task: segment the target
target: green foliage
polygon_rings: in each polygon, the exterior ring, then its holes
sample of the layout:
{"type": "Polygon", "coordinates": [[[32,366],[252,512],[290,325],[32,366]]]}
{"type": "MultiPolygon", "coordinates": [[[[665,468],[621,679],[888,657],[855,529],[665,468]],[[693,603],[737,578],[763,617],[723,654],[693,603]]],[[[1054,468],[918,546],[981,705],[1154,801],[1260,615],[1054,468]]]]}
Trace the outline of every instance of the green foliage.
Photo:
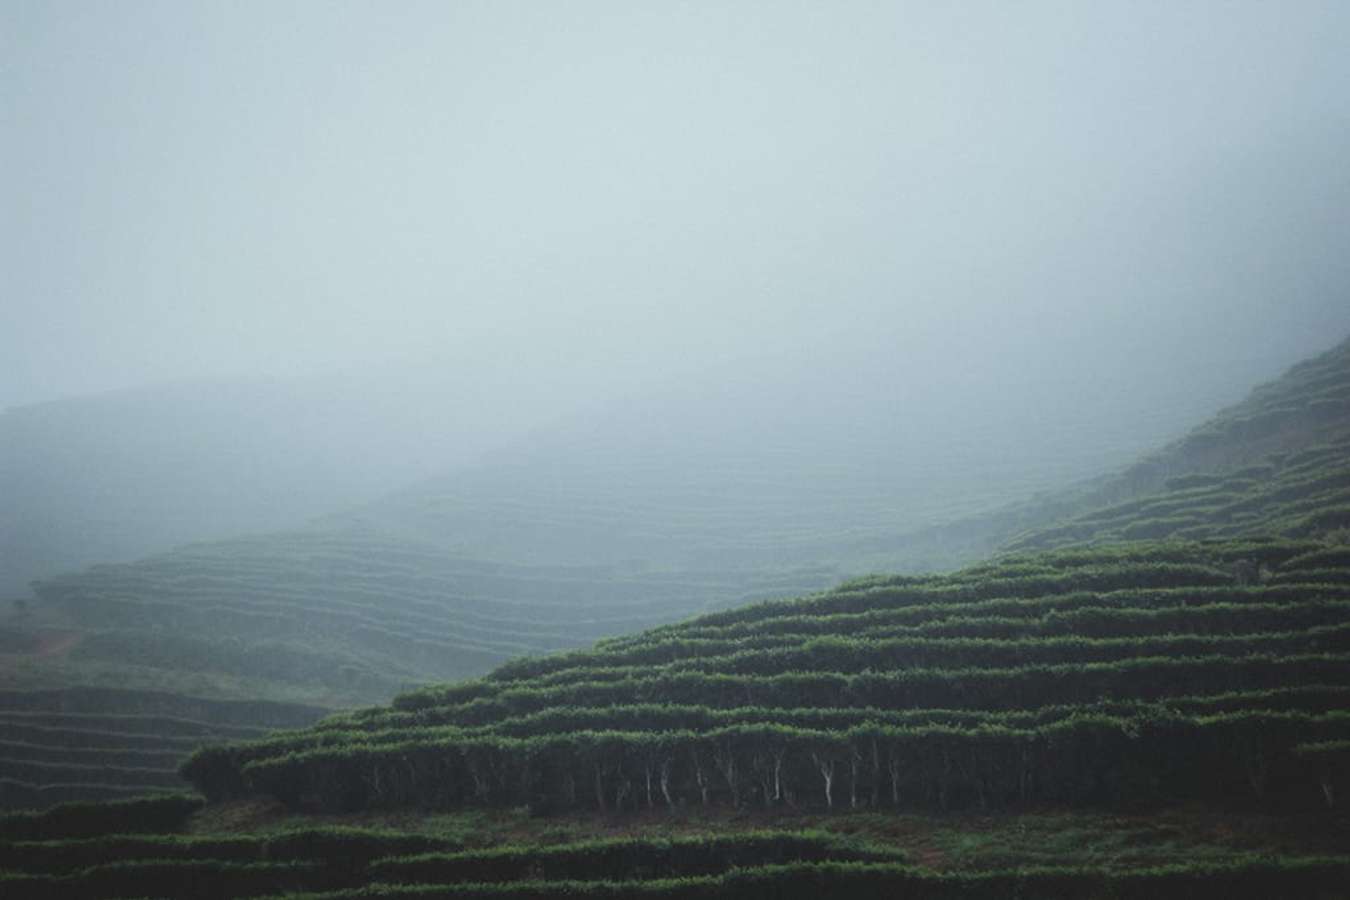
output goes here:
{"type": "Polygon", "coordinates": [[[1343,413],[1342,428],[1326,445],[1312,447],[1297,455],[1274,455],[1268,465],[1224,474],[1198,475],[1169,480],[1159,492],[1079,514],[1076,518],[1021,535],[1008,545],[1020,551],[1121,541],[1146,541],[1172,537],[1190,539],[1226,539],[1275,534],[1296,538],[1328,538],[1350,522],[1350,419],[1343,413]]]}
{"type": "Polygon", "coordinates": [[[289,890],[342,888],[348,885],[320,863],[300,861],[274,862],[238,862],[209,859],[165,859],[113,862],[89,867],[66,874],[0,874],[0,891],[8,898],[68,898],[74,900],[91,898],[159,896],[229,899],[289,890]]]}
{"type": "Polygon", "coordinates": [[[374,879],[395,884],[419,883],[498,882],[529,880],[590,882],[641,878],[645,880],[718,874],[733,869],[795,862],[894,859],[894,853],[863,849],[826,834],[751,831],[730,836],[698,835],[672,839],[620,838],[550,846],[507,846],[484,850],[422,855],[379,860],[369,870],[374,879]]]}
{"type": "Polygon", "coordinates": [[[1222,896],[1236,900],[1267,900],[1271,897],[1338,896],[1350,874],[1350,863],[1337,858],[1311,858],[1283,861],[1255,857],[1223,863],[1198,863],[1121,872],[1071,866],[1010,869],[981,872],[940,873],[898,864],[856,862],[810,862],[742,868],[720,875],[683,877],[676,879],[379,885],[354,890],[300,896],[327,900],[384,897],[498,898],[502,900],[540,900],[565,897],[621,898],[638,897],[666,900],[706,900],[735,897],[741,900],[816,900],[823,896],[844,896],[861,900],[888,900],[897,896],[919,900],[997,900],[1020,897],[1109,897],[1124,900],[1183,900],[1197,896],[1222,896]]]}
{"type": "Polygon", "coordinates": [[[204,805],[201,798],[183,794],[161,796],[102,803],[62,803],[40,812],[13,813],[0,818],[0,841],[34,841],[73,838],[82,838],[113,834],[170,832],[178,830],[190,815],[204,805]]]}

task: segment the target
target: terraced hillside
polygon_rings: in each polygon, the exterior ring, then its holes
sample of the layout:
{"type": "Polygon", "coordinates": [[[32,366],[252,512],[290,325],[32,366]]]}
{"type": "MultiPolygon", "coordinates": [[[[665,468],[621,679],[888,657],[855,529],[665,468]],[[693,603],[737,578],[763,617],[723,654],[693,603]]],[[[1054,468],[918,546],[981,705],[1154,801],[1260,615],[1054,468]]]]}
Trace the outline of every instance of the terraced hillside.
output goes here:
{"type": "Polygon", "coordinates": [[[524,450],[501,454],[491,464],[425,483],[305,529],[191,546],[130,564],[99,566],[38,581],[35,607],[81,635],[69,652],[21,667],[23,687],[116,681],[149,690],[190,677],[197,695],[255,697],[338,706],[381,701],[415,684],[478,675],[511,658],[580,646],[602,637],[756,600],[819,590],[858,572],[972,558],[976,545],[952,553],[918,554],[889,546],[885,537],[969,509],[993,506],[1085,470],[1106,444],[1125,454],[1148,432],[1163,433],[1171,419],[1155,410],[1150,419],[1036,429],[1036,440],[1017,444],[1003,438],[1018,427],[1018,406],[941,433],[950,410],[932,408],[912,386],[900,392],[915,404],[901,422],[859,408],[884,372],[859,364],[848,392],[798,385],[795,406],[769,402],[781,386],[749,382],[721,398],[694,388],[664,399],[667,418],[652,422],[648,404],[559,429],[524,450]]]}
{"type": "Polygon", "coordinates": [[[6,502],[0,521],[0,601],[26,595],[31,580],[95,563],[132,560],[186,543],[300,526],[313,517],[367,501],[415,480],[470,462],[487,449],[518,434],[543,403],[516,392],[496,410],[486,409],[476,395],[496,389],[500,380],[484,365],[469,375],[376,371],[360,375],[305,378],[225,378],[194,380],[105,393],[0,410],[0,497],[6,502]],[[434,401],[436,416],[424,413],[434,401]]]}
{"type": "MultiPolygon", "coordinates": [[[[1048,897],[1177,898],[1219,889],[1232,898],[1337,897],[1350,870],[1347,858],[1323,852],[1329,843],[1313,834],[1284,834],[1284,843],[1312,837],[1285,860],[1255,854],[1222,837],[1192,834],[1177,842],[1178,826],[1200,824],[1176,817],[1153,829],[1141,820],[1032,816],[1018,822],[1025,838],[966,854],[983,864],[970,870],[944,869],[918,863],[911,852],[877,833],[834,830],[826,819],[813,828],[734,829],[709,818],[670,831],[648,822],[644,834],[616,832],[579,820],[547,824],[507,815],[450,818],[416,830],[283,820],[261,830],[234,823],[228,831],[210,827],[211,818],[180,797],[152,801],[59,809],[45,815],[0,819],[0,890],[12,898],[215,897],[380,897],[533,898],[575,897],[736,898],[859,897],[969,898],[1048,897]],[[1055,859],[1064,846],[1063,831],[1089,824],[1103,829],[1096,850],[1135,865],[1107,869],[1055,859]],[[1175,846],[1127,848],[1128,843],[1168,835],[1175,846]],[[1001,854],[1017,854],[1020,866],[1001,854]]],[[[955,849],[966,821],[947,816],[942,822],[907,822],[910,828],[929,825],[925,854],[955,849]]],[[[1268,829],[1271,822],[1259,820],[1247,826],[1268,829]]]]}
{"type": "Polygon", "coordinates": [[[217,693],[319,703],[330,707],[385,700],[406,687],[481,673],[503,659],[575,646],[696,611],[707,604],[778,595],[824,585],[833,573],[805,569],[787,573],[663,572],[624,571],[606,567],[516,566],[456,558],[423,542],[392,540],[376,531],[333,534],[315,531],[287,533],[193,546],[136,564],[100,567],[39,583],[37,591],[43,609],[58,611],[85,630],[59,663],[36,667],[34,678],[61,676],[74,679],[112,665],[125,674],[131,659],[148,685],[174,676],[206,678],[205,686],[217,693]]]}
{"type": "Polygon", "coordinates": [[[1345,435],[1295,452],[1269,454],[1263,462],[1222,473],[1182,475],[1167,480],[1164,489],[1134,500],[1083,513],[1060,525],[1024,534],[1010,543],[1010,549],[1019,550],[1174,537],[1184,539],[1219,539],[1261,534],[1276,534],[1294,537],[1318,536],[1350,528],[1350,428],[1345,435]]]}
{"type": "Polygon", "coordinates": [[[1283,378],[1257,388],[1245,402],[1227,410],[1180,441],[1144,459],[1121,474],[1083,491],[1073,507],[1078,513],[1053,524],[1039,523],[1006,545],[1016,551],[1107,542],[1165,538],[1218,539],[1257,534],[1276,534],[1297,537],[1320,535],[1350,526],[1350,341],[1346,341],[1326,353],[1293,367],[1283,378]]]}
{"type": "Polygon", "coordinates": [[[866,579],[803,600],[762,603],[602,642],[590,650],[519,660],[480,679],[406,693],[391,705],[332,716],[312,728],[199,750],[182,771],[211,802],[189,822],[148,837],[52,833],[39,817],[0,827],[5,886],[15,896],[123,896],[169,894],[208,882],[223,895],[519,897],[790,897],[826,894],[865,897],[1180,897],[1219,890],[1234,897],[1339,896],[1350,870],[1343,805],[1350,771],[1350,554],[1327,540],[1167,542],[1013,556],[947,576],[866,579]],[[333,833],[335,821],[367,831],[333,833]]]}
{"type": "Polygon", "coordinates": [[[848,862],[878,868],[895,867],[898,853],[822,832],[762,831],[729,835],[689,835],[660,838],[613,838],[560,843],[545,850],[509,845],[481,846],[465,831],[414,831],[304,824],[258,833],[193,833],[188,817],[201,802],[170,797],[103,806],[58,808],[44,815],[15,816],[0,821],[0,887],[8,898],[150,896],[245,897],[304,891],[343,892],[373,880],[381,891],[399,892],[397,886],[428,881],[491,881],[506,889],[544,880],[569,884],[582,893],[604,875],[621,875],[636,867],[655,876],[697,872],[703,885],[717,884],[741,869],[761,872],[787,860],[848,862]]]}
{"type": "MultiPolygon", "coordinates": [[[[367,532],[340,534],[311,531],[198,545],[135,564],[98,567],[37,585],[38,601],[0,625],[0,687],[0,721],[19,691],[79,690],[86,685],[117,686],[130,696],[171,694],[185,708],[230,701],[255,714],[278,702],[310,710],[309,718],[271,721],[260,715],[235,720],[255,730],[312,721],[320,712],[382,701],[418,685],[476,675],[505,659],[572,647],[691,613],[712,604],[728,604],[824,587],[836,577],[826,569],[777,572],[624,571],[611,567],[515,566],[455,558],[426,543],[367,532]]],[[[36,804],[39,800],[93,795],[65,787],[76,781],[182,788],[174,768],[185,753],[214,733],[200,728],[185,735],[129,720],[121,724],[139,755],[122,757],[74,752],[81,745],[23,748],[23,763],[0,752],[0,778],[23,783],[0,794],[0,807],[36,804]],[[106,764],[146,772],[76,770],[106,764]]],[[[129,749],[122,744],[103,742],[108,749],[129,749]]]]}
{"type": "Polygon", "coordinates": [[[942,578],[872,578],[807,600],[761,604],[603,642],[590,650],[516,661],[482,679],[412,692],[385,707],[332,717],[311,730],[199,753],[184,771],[211,798],[254,790],[298,806],[345,810],[407,804],[439,807],[532,805],[542,810],[671,808],[705,804],[920,809],[1192,799],[1315,808],[1324,802],[1321,771],[1302,756],[1308,746],[1350,737],[1350,553],[1320,542],[1262,541],[1216,544],[1160,544],[1011,558],[942,578]]]}
{"type": "Polygon", "coordinates": [[[958,566],[980,557],[926,559],[886,551],[911,532],[987,513],[1129,463],[1211,413],[1234,389],[1199,378],[1193,393],[1158,387],[1149,403],[1122,390],[1115,372],[1081,372],[1081,382],[1065,386],[1063,372],[1016,361],[993,401],[989,382],[966,371],[943,371],[940,392],[931,383],[943,363],[929,349],[907,361],[849,358],[821,361],[828,371],[796,361],[784,371],[704,382],[639,398],[572,420],[495,454],[490,463],[430,479],[326,522],[331,527],[359,525],[445,544],[456,556],[513,563],[641,566],[661,570],[712,570],[791,567],[803,562],[836,566],[842,574],[958,566]],[[1054,390],[1060,400],[1049,409],[1040,399],[1054,390]]]}
{"type": "MultiPolygon", "coordinates": [[[[976,558],[1016,530],[1127,490],[1146,489],[1158,472],[1204,462],[1195,447],[1209,447],[1209,465],[1325,437],[1345,416],[1329,405],[1347,381],[1345,344],[1259,392],[1196,435],[1115,479],[982,518],[974,532],[961,533],[961,523],[919,533],[918,540],[885,537],[939,516],[938,508],[905,487],[916,479],[954,515],[962,509],[997,503],[1080,466],[1092,444],[1049,428],[1042,437],[1052,443],[994,467],[987,453],[1005,454],[999,435],[1016,418],[993,419],[943,455],[932,433],[926,450],[884,422],[808,436],[816,421],[783,417],[768,448],[755,440],[764,421],[738,421],[731,404],[690,410],[672,401],[672,421],[637,425],[628,417],[561,430],[532,451],[504,454],[490,466],[433,481],[305,529],[191,546],[130,564],[104,565],[38,582],[37,599],[0,629],[0,686],[26,690],[94,684],[212,698],[259,699],[336,708],[384,701],[417,685],[479,675],[507,660],[573,648],[605,637],[765,598],[807,593],[871,568],[926,567],[976,558]],[[1245,450],[1217,454],[1202,433],[1217,433],[1245,450]],[[983,471],[952,493],[951,473],[983,471]],[[689,446],[668,443],[670,431],[688,432],[689,446]],[[902,449],[903,466],[886,455],[892,445],[902,449]],[[1283,423],[1272,426],[1233,425],[1253,420],[1283,423]]],[[[1336,447],[1327,456],[1290,451],[1285,462],[1292,472],[1318,472],[1335,461],[1336,447]]],[[[1103,430],[1093,441],[1120,444],[1119,430],[1138,421],[1103,430]]],[[[1255,510],[1236,521],[1258,522],[1267,510],[1255,510]]],[[[838,414],[865,421],[845,402],[838,414]]]]}
{"type": "Polygon", "coordinates": [[[319,708],[257,702],[205,701],[172,694],[88,688],[62,690],[0,693],[0,808],[45,807],[57,802],[116,798],[150,792],[183,791],[189,788],[176,771],[185,758],[204,742],[262,737],[271,728],[296,727],[314,722],[325,711],[319,708]]]}
{"type": "Polygon", "coordinates": [[[517,661],[481,679],[407,693],[392,705],[333,716],[312,728],[198,750],[182,771],[212,802],[176,798],[66,807],[0,821],[0,888],[6,897],[270,896],[607,897],[1150,897],[1339,897],[1350,874],[1344,810],[1350,755],[1350,553],[1333,540],[1268,539],[1221,542],[1160,542],[1015,556],[939,578],[868,578],[810,598],[759,604],[600,643],[590,650],[517,661]]]}
{"type": "Polygon", "coordinates": [[[937,569],[968,564],[1002,551],[1017,551],[1161,537],[1216,538],[1262,533],[1313,534],[1338,527],[1331,508],[1345,503],[1345,494],[1335,492],[1350,442],[1350,339],[1294,366],[1279,378],[1256,387],[1245,400],[1223,410],[1181,438],[1146,455],[1125,468],[975,516],[960,518],[891,538],[872,538],[853,545],[854,555],[872,554],[883,571],[887,560],[938,561],[937,569]],[[1326,510],[1330,517],[1326,522],[1302,519],[1326,510]]]}

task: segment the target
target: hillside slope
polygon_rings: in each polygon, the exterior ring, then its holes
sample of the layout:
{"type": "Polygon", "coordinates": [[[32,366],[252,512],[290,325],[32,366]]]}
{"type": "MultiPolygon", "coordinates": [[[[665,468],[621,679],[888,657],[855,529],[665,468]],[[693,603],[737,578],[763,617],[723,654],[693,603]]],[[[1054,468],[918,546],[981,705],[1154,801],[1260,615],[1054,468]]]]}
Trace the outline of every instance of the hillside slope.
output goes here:
{"type": "Polygon", "coordinates": [[[934,570],[968,564],[998,552],[1087,545],[1093,542],[1150,539],[1175,535],[1184,538],[1219,538],[1271,532],[1299,537],[1339,528],[1343,515],[1333,510],[1345,504],[1345,469],[1350,451],[1350,338],[1327,351],[1293,366],[1279,378],[1256,387],[1245,400],[1222,410],[1200,426],[1124,468],[980,515],[962,518],[887,540],[872,540],[855,545],[854,553],[884,560],[934,561],[934,570]]]}
{"type": "Polygon", "coordinates": [[[418,478],[465,464],[549,413],[539,400],[518,389],[492,409],[474,397],[476,392],[492,390],[490,374],[454,379],[433,373],[400,371],[329,377],[206,379],[111,392],[7,409],[0,413],[0,495],[6,503],[0,521],[0,601],[25,596],[32,580],[90,564],[131,560],[189,542],[299,526],[312,518],[370,500],[418,478]]]}
{"type": "MultiPolygon", "coordinates": [[[[1015,556],[949,576],[867,579],[812,598],[755,605],[600,643],[590,650],[512,663],[481,679],[404,694],[393,705],[334,716],[309,729],[199,750],[182,769],[212,805],[248,858],[261,859],[276,822],[312,829],[321,822],[396,823],[397,831],[343,838],[364,849],[338,876],[330,837],[311,831],[297,843],[307,849],[285,868],[228,871],[205,835],[155,838],[200,871],[221,872],[248,893],[309,890],[317,897],[773,897],[839,894],[867,897],[1184,897],[1221,890],[1229,897],[1339,896],[1350,870],[1343,805],[1350,767],[1350,551],[1326,541],[1255,540],[1217,543],[1168,542],[1015,556]],[[422,828],[453,845],[401,856],[375,842],[430,840],[422,828]]],[[[188,872],[188,864],[156,870],[147,840],[129,869],[143,886],[188,872]]],[[[39,872],[12,883],[22,889],[85,884],[105,870],[96,866],[76,876],[39,872]]],[[[103,843],[71,841],[68,852],[102,852],[103,843]]]]}
{"type": "Polygon", "coordinates": [[[196,545],[134,564],[102,566],[38,583],[39,614],[56,611],[79,627],[77,640],[59,657],[31,667],[32,676],[77,680],[100,667],[134,659],[146,679],[184,677],[216,678],[218,695],[249,689],[257,696],[338,706],[383,700],[412,685],[479,674],[505,659],[588,643],[602,636],[629,631],[695,611],[707,603],[777,595],[824,586],[829,573],[800,570],[777,577],[774,573],[625,571],[610,567],[508,565],[455,557],[430,542],[357,529],[328,532],[315,529],[196,545]],[[228,679],[248,679],[248,685],[231,689],[228,679]]]}
{"type": "Polygon", "coordinates": [[[790,360],[769,368],[710,376],[701,381],[647,393],[557,426],[494,454],[490,462],[426,481],[328,521],[333,527],[351,522],[446,543],[457,554],[476,559],[543,564],[633,565],[681,569],[778,567],[805,562],[834,565],[843,573],[914,568],[916,560],[874,549],[925,528],[1002,509],[1009,504],[1127,464],[1219,408],[1220,398],[1234,396],[1232,385],[1199,378],[1190,393],[1141,382],[1137,395],[1123,390],[1117,371],[1078,371],[1072,380],[1052,365],[1019,359],[989,360],[984,367],[949,367],[929,349],[910,358],[790,360]],[[1042,397],[1059,396],[1048,409],[1042,397]]]}
{"type": "Polygon", "coordinates": [[[274,729],[312,724],[325,712],[322,708],[252,701],[211,701],[169,693],[95,688],[0,693],[0,808],[44,807],[58,802],[109,799],[153,792],[181,792],[188,786],[176,770],[185,758],[205,741],[256,738],[274,729]]]}
{"type": "MultiPolygon", "coordinates": [[[[489,464],[437,479],[303,529],[194,545],[130,564],[98,566],[39,582],[37,602],[0,624],[0,685],[28,691],[94,684],[134,691],[171,691],[202,698],[267,700],[333,709],[383,701],[416,685],[477,676],[507,660],[583,646],[595,640],[761,599],[810,593],[882,562],[914,558],[885,549],[886,535],[940,516],[935,496],[951,487],[951,509],[997,503],[1058,473],[1087,465],[1098,442],[1119,437],[1115,430],[1075,442],[1073,430],[1048,430],[995,471],[1017,488],[969,479],[955,492],[948,474],[987,468],[990,454],[1004,456],[1018,416],[1015,410],[947,434],[946,465],[937,436],[903,437],[893,421],[838,427],[859,410],[834,394],[810,397],[803,387],[796,406],[774,407],[754,383],[717,402],[669,402],[659,423],[633,409],[552,432],[527,448],[499,455],[489,464]],[[931,464],[911,472],[886,457],[887,446],[931,464]],[[753,422],[735,415],[751,398],[760,401],[753,422]]],[[[875,370],[854,373],[858,383],[875,381],[875,370]]]]}
{"type": "Polygon", "coordinates": [[[1181,440],[1148,457],[1079,498],[1079,507],[1097,507],[1054,526],[1031,530],[1009,542],[1009,549],[1020,550],[1175,536],[1182,538],[1221,538],[1263,533],[1296,536],[1320,535],[1350,526],[1350,345],[1350,341],[1295,367],[1281,379],[1256,389],[1246,401],[1227,410],[1181,440]]]}
{"type": "Polygon", "coordinates": [[[332,717],[311,728],[198,750],[181,770],[212,802],[173,797],[57,809],[0,820],[0,887],[8,897],[252,896],[530,898],[592,897],[715,898],[836,896],[941,898],[1066,897],[1340,897],[1350,873],[1344,800],[1350,771],[1350,552],[1343,542],[1270,540],[1200,543],[1175,541],[1027,554],[945,576],[865,579],[813,598],[755,605],[600,643],[590,650],[518,661],[482,679],[405,694],[392,705],[332,717]]]}
{"type": "Polygon", "coordinates": [[[209,797],[241,784],[291,803],[341,809],[405,803],[442,806],[534,804],[547,809],[611,809],[711,803],[937,808],[1052,802],[1241,798],[1316,807],[1321,801],[1317,773],[1300,765],[1296,745],[1350,737],[1350,556],[1343,546],[1314,542],[1260,541],[1219,544],[1156,544],[1019,557],[929,579],[868,579],[810,599],[755,605],[600,643],[592,650],[517,661],[480,679],[402,695],[392,706],[331,718],[315,729],[199,756],[188,771],[209,797]]]}
{"type": "Polygon", "coordinates": [[[910,379],[919,363],[857,360],[832,381],[772,366],[732,381],[717,377],[651,394],[547,430],[493,458],[292,530],[193,545],[140,560],[45,577],[24,620],[78,635],[66,653],[9,667],[11,684],[27,688],[101,682],[122,659],[119,683],[155,689],[190,675],[209,696],[238,696],[242,686],[260,698],[334,705],[381,701],[414,684],[480,674],[514,656],[577,647],[599,638],[754,600],[816,591],[874,566],[876,554],[855,549],[864,537],[898,533],[971,510],[998,507],[1007,500],[1094,470],[1107,458],[1125,458],[1151,434],[1167,434],[1200,398],[1188,397],[1169,409],[1101,406],[1086,382],[1058,418],[1029,431],[1023,422],[1050,371],[1030,371],[1007,403],[980,402],[981,379],[955,377],[941,405],[910,379]],[[946,404],[963,395],[973,407],[954,417],[946,404]]]}
{"type": "MultiPolygon", "coordinates": [[[[1350,783],[1350,555],[1342,516],[1345,456],[1336,383],[1344,373],[1344,346],[1269,388],[1131,471],[1144,491],[1157,467],[1186,498],[1246,484],[1251,495],[1195,504],[1194,539],[1139,540],[1141,529],[1086,534],[1086,542],[1117,536],[1136,540],[1009,554],[946,576],[868,576],[812,597],[746,606],[599,642],[590,649],[513,661],[482,678],[405,693],[392,704],[330,717],[312,728],[202,749],[183,772],[221,811],[270,799],[303,823],[316,815],[445,817],[508,827],[519,845],[491,851],[483,844],[371,862],[339,885],[300,881],[320,896],[819,896],[1178,896],[1221,890],[1228,896],[1338,896],[1350,871],[1343,802],[1350,783]],[[1045,857],[1031,843],[967,870],[949,868],[912,834],[952,828],[964,844],[1031,830],[1059,851],[1045,857]],[[692,823],[717,828],[716,859],[695,858],[666,839],[692,823]],[[600,832],[605,823],[632,822],[633,840],[553,844],[559,830],[600,832]],[[872,839],[861,859],[855,847],[791,843],[819,825],[872,839]],[[1198,835],[1207,814],[1227,829],[1246,821],[1241,852],[1198,835]],[[755,855],[750,822],[780,827],[772,859],[755,855]],[[1118,830],[1129,815],[1168,824],[1166,834],[1138,829],[1121,846],[1118,830]],[[1038,818],[1078,810],[1068,838],[1038,818]],[[1279,412],[1255,426],[1249,412],[1271,402],[1279,412]],[[1205,440],[1214,429],[1236,445],[1224,453],[1205,440]],[[529,826],[510,810],[523,808],[550,826],[529,826]],[[1250,463],[1275,452],[1259,479],[1250,463]],[[1220,466],[1220,475],[1167,467],[1220,466]]],[[[1097,483],[1085,503],[1126,482],[1128,474],[1097,483]]],[[[1116,508],[1158,513],[1152,498],[1116,508]]]]}

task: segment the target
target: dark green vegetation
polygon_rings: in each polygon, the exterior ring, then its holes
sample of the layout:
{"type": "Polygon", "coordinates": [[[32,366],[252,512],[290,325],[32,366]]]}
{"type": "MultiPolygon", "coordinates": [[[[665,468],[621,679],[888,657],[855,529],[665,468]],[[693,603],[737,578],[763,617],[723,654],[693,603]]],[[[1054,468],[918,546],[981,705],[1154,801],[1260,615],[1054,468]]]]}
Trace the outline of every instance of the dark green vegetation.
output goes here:
{"type": "Polygon", "coordinates": [[[13,808],[40,807],[62,801],[116,798],[151,791],[181,791],[189,788],[176,771],[183,760],[205,741],[261,737],[269,728],[294,727],[314,722],[324,712],[320,708],[261,702],[200,700],[173,694],[88,688],[80,689],[0,693],[0,806],[13,808]]]}
{"type": "Polygon", "coordinates": [[[1253,541],[1219,544],[1162,544],[1012,557],[946,577],[865,579],[804,601],[759,604],[600,643],[592,650],[518,661],[477,680],[404,694],[390,707],[331,717],[313,729],[196,753],[184,771],[209,798],[262,791],[290,805],[336,810],[411,805],[438,808],[529,805],[538,810],[631,810],[713,805],[929,809],[1022,807],[1040,803],[1105,805],[1185,799],[1311,809],[1324,806],[1333,772],[1299,747],[1350,738],[1350,561],[1343,545],[1309,541],[1253,541]]]}
{"type": "Polygon", "coordinates": [[[436,827],[510,821],[517,845],[496,848],[489,833],[460,849],[374,861],[342,883],[293,872],[276,890],[308,890],[319,896],[561,897],[566,896],[747,897],[841,896],[988,897],[1343,897],[1350,870],[1350,826],[1344,811],[1350,754],[1350,559],[1338,533],[1328,538],[1146,543],[1011,556],[948,576],[865,578],[808,599],[758,604],[599,643],[590,650],[518,660],[480,679],[405,693],[390,706],[331,717],[312,728],[197,751],[183,771],[222,812],[267,795],[296,822],[386,816],[436,827]],[[692,825],[724,836],[695,845],[718,856],[690,855],[668,841],[692,825]],[[803,843],[803,828],[820,828],[865,840],[853,845],[803,843]],[[605,827],[631,830],[619,844],[576,839],[605,827]],[[767,826],[791,832],[766,838],[749,830],[767,826]],[[776,849],[771,857],[755,856],[760,839],[776,849]]]}
{"type": "Polygon", "coordinates": [[[1036,812],[1010,816],[951,814],[939,817],[887,813],[817,814],[802,811],[728,810],[610,816],[580,815],[534,818],[521,811],[478,811],[414,818],[288,816],[258,801],[199,808],[200,800],[166,799],[65,807],[0,820],[0,887],[6,897],[127,897],[360,896],[533,897],[590,896],[724,897],[868,896],[961,897],[1183,897],[1220,888],[1235,897],[1340,897],[1350,862],[1342,855],[1344,839],[1325,819],[1257,814],[1036,812]]]}

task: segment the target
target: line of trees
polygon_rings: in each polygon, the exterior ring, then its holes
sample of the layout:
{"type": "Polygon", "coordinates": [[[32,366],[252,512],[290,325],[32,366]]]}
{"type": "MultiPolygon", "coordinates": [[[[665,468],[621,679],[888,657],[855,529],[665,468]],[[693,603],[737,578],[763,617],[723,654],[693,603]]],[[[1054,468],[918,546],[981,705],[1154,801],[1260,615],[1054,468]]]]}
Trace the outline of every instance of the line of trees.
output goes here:
{"type": "Polygon", "coordinates": [[[741,725],[704,732],[580,732],[525,738],[491,736],[378,745],[348,744],[244,761],[227,747],[202,750],[183,765],[183,774],[210,798],[251,792],[267,793],[292,806],[313,805],[332,811],[407,805],[438,807],[527,805],[541,813],[571,809],[617,810],[719,804],[837,808],[990,808],[1030,803],[1107,804],[1156,798],[1228,801],[1242,795],[1259,804],[1315,805],[1336,798],[1319,792],[1324,769],[1294,747],[1350,737],[1350,713],[1258,712],[1196,717],[1163,714],[1127,719],[1086,713],[1037,728],[863,725],[840,731],[818,731],[771,724],[741,725]]]}
{"type": "Polygon", "coordinates": [[[1028,710],[828,708],[807,707],[786,709],[759,707],[714,708],[683,704],[636,704],[606,707],[571,707],[543,710],[478,726],[422,725],[401,720],[406,714],[391,713],[394,722],[339,719],[322,728],[278,734],[259,740],[232,745],[231,752],[243,761],[344,744],[381,744],[491,736],[522,738],[581,731],[705,731],[745,724],[772,724],[823,731],[836,731],[867,724],[907,727],[938,725],[970,729],[985,726],[1028,729],[1081,715],[1107,715],[1126,719],[1178,713],[1199,716],[1255,710],[1319,713],[1350,708],[1350,685],[1312,685],[1274,689],[1176,697],[1157,702],[1134,700],[1103,700],[1087,705],[1057,705],[1028,710]]]}

